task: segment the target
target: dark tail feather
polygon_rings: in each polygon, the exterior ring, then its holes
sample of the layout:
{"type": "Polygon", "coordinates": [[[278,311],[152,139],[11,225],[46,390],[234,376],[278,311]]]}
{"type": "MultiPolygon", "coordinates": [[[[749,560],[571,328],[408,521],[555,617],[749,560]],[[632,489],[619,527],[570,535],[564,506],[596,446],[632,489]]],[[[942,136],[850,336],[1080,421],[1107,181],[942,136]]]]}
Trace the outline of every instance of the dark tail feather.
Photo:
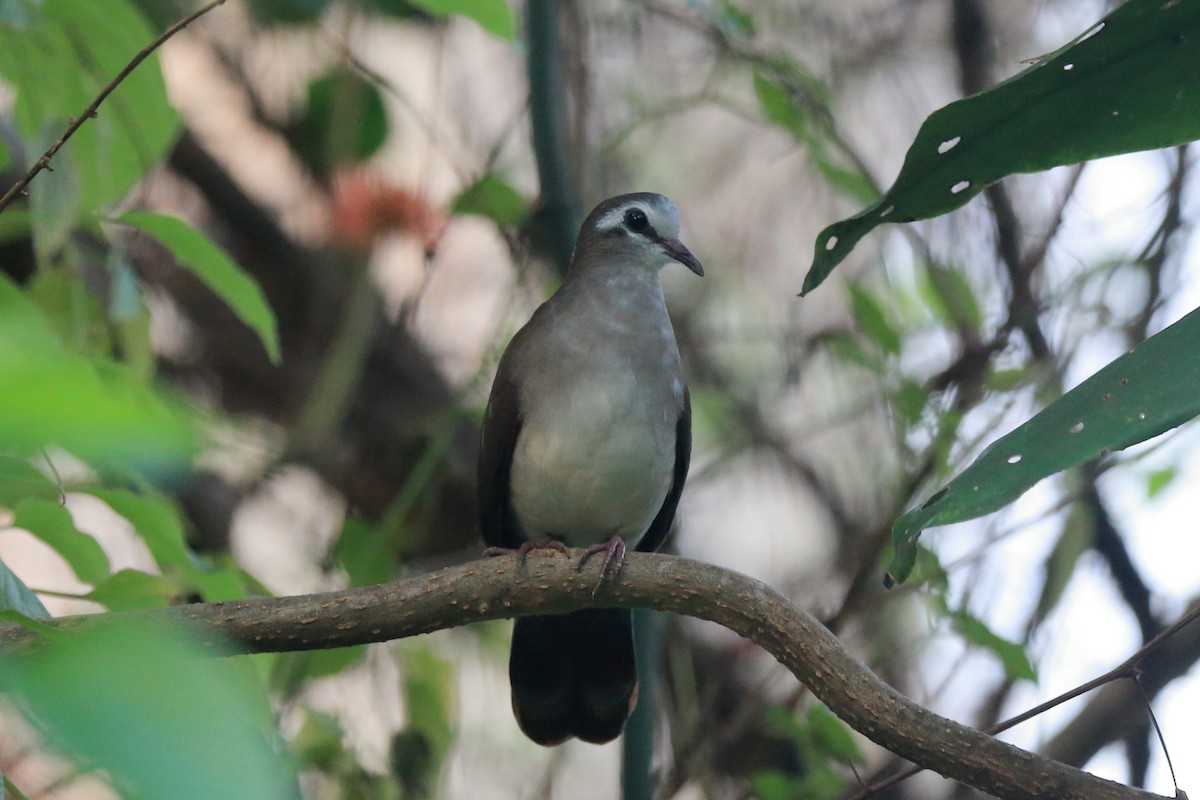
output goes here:
{"type": "Polygon", "coordinates": [[[565,615],[524,617],[515,621],[510,662],[513,710],[523,732],[536,743],[551,746],[575,736],[587,742],[604,743],[618,737],[636,700],[637,678],[632,635],[632,618],[629,611],[617,609],[587,609],[565,615]]]}

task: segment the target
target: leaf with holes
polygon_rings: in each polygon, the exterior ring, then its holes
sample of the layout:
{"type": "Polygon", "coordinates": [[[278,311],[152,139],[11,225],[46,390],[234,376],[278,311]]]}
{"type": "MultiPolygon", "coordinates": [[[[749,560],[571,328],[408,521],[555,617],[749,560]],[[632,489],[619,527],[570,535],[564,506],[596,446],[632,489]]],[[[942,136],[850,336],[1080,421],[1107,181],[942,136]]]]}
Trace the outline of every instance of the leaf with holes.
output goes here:
{"type": "Polygon", "coordinates": [[[1200,309],[1151,337],[1062,396],[1020,427],[990,445],[973,463],[922,506],[901,516],[892,527],[895,555],[889,569],[889,580],[904,581],[912,570],[920,534],[926,528],[968,520],[993,512],[1013,501],[1041,479],[1104,454],[1153,438],[1200,414],[1200,360],[1194,356],[1194,344],[1200,337],[1200,309]]]}
{"type": "Polygon", "coordinates": [[[1009,174],[1034,172],[1105,156],[1177,145],[1200,138],[1200,83],[1195,78],[1195,66],[1200,63],[1200,35],[1185,33],[1200,29],[1200,4],[1192,0],[1130,0],[1065,47],[1045,57],[1021,73],[991,89],[953,103],[933,113],[922,126],[908,152],[898,178],[885,195],[856,216],[827,227],[817,238],[813,265],[805,278],[802,294],[815,289],[866,234],[881,224],[930,218],[960,207],[990,184],[1009,174]]]}

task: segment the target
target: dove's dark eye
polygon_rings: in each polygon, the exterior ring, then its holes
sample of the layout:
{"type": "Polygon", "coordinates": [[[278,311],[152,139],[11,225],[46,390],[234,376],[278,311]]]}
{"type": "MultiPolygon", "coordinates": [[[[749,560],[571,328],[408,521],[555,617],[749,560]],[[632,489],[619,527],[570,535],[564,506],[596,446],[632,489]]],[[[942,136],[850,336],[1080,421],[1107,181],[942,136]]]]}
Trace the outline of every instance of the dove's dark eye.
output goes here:
{"type": "Polygon", "coordinates": [[[627,211],[624,216],[624,225],[631,231],[638,233],[645,232],[649,227],[649,222],[647,216],[644,211],[639,208],[632,208],[627,211]]]}

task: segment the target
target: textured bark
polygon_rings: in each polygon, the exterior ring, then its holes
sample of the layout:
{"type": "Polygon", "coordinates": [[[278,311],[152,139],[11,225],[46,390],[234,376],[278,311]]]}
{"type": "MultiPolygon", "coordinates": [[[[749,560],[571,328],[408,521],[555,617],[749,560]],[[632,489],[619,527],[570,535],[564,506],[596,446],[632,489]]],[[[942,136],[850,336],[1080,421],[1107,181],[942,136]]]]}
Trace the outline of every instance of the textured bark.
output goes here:
{"type": "MultiPolygon", "coordinates": [[[[190,605],[136,613],[148,619],[171,620],[189,625],[206,644],[252,652],[274,652],[336,647],[401,638],[485,620],[594,607],[647,607],[715,621],[762,646],[853,728],[884,747],[923,766],[997,796],[1018,799],[1094,800],[1160,797],[1111,782],[994,739],[920,707],[882,682],[818,621],[763,583],[721,568],[672,556],[632,553],[618,578],[598,588],[599,558],[578,572],[575,557],[535,550],[521,567],[512,556],[476,561],[421,576],[382,585],[321,594],[190,605]]],[[[21,626],[0,627],[0,653],[32,647],[38,634],[21,626]]],[[[102,623],[116,614],[58,619],[53,624],[60,629],[102,623]]]]}

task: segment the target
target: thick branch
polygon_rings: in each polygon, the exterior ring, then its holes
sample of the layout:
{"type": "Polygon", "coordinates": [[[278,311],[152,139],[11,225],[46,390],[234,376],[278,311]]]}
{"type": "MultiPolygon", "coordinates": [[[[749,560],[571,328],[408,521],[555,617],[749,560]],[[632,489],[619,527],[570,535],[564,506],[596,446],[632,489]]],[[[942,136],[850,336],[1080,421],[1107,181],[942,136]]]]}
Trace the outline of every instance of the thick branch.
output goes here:
{"type": "MultiPolygon", "coordinates": [[[[382,585],[322,594],[190,605],[137,613],[145,618],[189,623],[207,645],[230,642],[253,653],[329,648],[401,638],[480,621],[593,607],[645,607],[697,617],[721,624],[764,647],[848,724],[885,748],[937,772],[1003,798],[1077,800],[1152,798],[1157,796],[1102,779],[1006,744],[921,708],[878,679],[812,616],[795,608],[786,598],[758,581],[718,567],[664,555],[632,553],[618,578],[595,591],[600,559],[580,572],[573,567],[577,559],[546,551],[532,553],[522,568],[511,556],[476,561],[423,576],[382,585]]],[[[21,626],[0,626],[0,651],[20,650],[33,644],[37,635],[21,626]]],[[[65,618],[54,623],[61,629],[94,624],[114,615],[65,618]]]]}

